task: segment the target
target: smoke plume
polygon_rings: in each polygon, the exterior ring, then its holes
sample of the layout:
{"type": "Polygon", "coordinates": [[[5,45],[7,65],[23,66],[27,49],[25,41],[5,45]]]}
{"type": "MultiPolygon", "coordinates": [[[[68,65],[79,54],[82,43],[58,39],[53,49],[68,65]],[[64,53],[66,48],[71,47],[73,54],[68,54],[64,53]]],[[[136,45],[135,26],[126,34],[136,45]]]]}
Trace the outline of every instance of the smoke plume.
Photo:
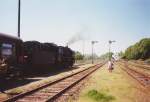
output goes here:
{"type": "Polygon", "coordinates": [[[87,29],[83,28],[85,29],[83,29],[78,32],[68,40],[67,45],[69,45],[74,44],[74,43],[82,40],[86,40],[87,38],[86,39],[87,35],[87,29]]]}
{"type": "Polygon", "coordinates": [[[74,43],[83,39],[83,38],[80,34],[76,34],[78,35],[75,35],[70,39],[69,40],[67,43],[67,45],[70,45],[74,43]]]}

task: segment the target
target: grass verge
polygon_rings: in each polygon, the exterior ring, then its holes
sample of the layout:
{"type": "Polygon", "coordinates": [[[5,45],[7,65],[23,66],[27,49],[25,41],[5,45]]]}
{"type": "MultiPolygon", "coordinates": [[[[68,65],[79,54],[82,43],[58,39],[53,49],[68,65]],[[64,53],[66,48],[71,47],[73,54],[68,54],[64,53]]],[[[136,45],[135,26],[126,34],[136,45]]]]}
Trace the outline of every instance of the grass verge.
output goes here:
{"type": "Polygon", "coordinates": [[[143,97],[145,98],[145,95],[144,95],[143,94],[136,84],[137,84],[135,81],[131,80],[129,76],[122,70],[121,70],[119,65],[115,65],[114,69],[112,73],[109,72],[107,68],[107,65],[105,65],[99,70],[92,74],[90,79],[86,84],[84,88],[82,89],[80,94],[78,100],[72,101],[73,102],[144,102],[142,101],[141,101],[143,97]],[[143,96],[140,99],[139,94],[141,97],[141,93],[143,96]]]}
{"type": "Polygon", "coordinates": [[[115,100],[115,97],[110,95],[105,94],[107,93],[98,92],[97,90],[93,89],[91,90],[86,94],[87,96],[95,101],[100,102],[110,102],[111,100],[115,100]]]}

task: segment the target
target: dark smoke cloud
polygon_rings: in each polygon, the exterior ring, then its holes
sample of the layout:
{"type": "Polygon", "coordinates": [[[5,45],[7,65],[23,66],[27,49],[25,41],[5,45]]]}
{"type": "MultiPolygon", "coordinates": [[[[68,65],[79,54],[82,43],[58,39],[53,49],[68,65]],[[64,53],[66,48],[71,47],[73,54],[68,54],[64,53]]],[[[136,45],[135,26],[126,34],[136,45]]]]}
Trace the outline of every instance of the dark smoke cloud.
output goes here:
{"type": "Polygon", "coordinates": [[[82,40],[86,40],[87,38],[87,33],[88,35],[87,30],[87,28],[85,26],[84,29],[83,29],[78,32],[68,40],[67,45],[69,45],[74,44],[74,43],[82,40]]]}
{"type": "Polygon", "coordinates": [[[70,40],[69,38],[69,41],[67,43],[67,45],[70,45],[78,41],[83,40],[83,37],[79,34],[74,35],[70,40]]]}

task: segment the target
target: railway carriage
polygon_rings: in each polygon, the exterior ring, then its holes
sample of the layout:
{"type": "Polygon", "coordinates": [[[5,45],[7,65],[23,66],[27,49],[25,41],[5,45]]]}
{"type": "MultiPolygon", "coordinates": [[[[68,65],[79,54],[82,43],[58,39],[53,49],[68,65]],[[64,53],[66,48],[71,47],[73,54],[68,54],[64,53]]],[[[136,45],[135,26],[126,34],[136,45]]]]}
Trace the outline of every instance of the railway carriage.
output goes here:
{"type": "Polygon", "coordinates": [[[14,66],[17,66],[23,63],[23,47],[22,45],[23,43],[21,39],[17,37],[15,37],[1,33],[0,34],[0,75],[5,75],[5,74],[10,72],[12,70],[16,70],[12,68],[14,68],[14,66]]]}

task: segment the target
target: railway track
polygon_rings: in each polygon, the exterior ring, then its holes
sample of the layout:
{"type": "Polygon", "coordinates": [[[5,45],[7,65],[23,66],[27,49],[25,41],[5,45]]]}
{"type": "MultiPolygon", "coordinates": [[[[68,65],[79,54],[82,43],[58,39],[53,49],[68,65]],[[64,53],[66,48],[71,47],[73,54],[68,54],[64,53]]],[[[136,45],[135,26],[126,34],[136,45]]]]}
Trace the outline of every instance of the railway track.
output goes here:
{"type": "Polygon", "coordinates": [[[146,65],[141,65],[134,62],[130,62],[128,63],[136,67],[148,70],[150,71],[150,66],[146,65]]]}
{"type": "Polygon", "coordinates": [[[76,67],[82,66],[87,64],[83,63],[81,64],[77,64],[73,66],[76,67]]]}
{"type": "Polygon", "coordinates": [[[103,65],[104,65],[104,63],[102,64],[98,64],[88,68],[81,71],[65,77],[49,83],[32,90],[9,98],[3,101],[4,102],[52,102],[54,101],[59,97],[66,94],[64,93],[66,92],[76,85],[81,81],[87,77],[89,75],[95,71],[103,65]]]}
{"type": "Polygon", "coordinates": [[[138,71],[133,69],[127,65],[128,64],[124,62],[124,64],[125,68],[121,68],[126,72],[127,72],[128,76],[129,75],[136,80],[143,86],[146,87],[150,87],[150,75],[142,73],[138,71]]]}

